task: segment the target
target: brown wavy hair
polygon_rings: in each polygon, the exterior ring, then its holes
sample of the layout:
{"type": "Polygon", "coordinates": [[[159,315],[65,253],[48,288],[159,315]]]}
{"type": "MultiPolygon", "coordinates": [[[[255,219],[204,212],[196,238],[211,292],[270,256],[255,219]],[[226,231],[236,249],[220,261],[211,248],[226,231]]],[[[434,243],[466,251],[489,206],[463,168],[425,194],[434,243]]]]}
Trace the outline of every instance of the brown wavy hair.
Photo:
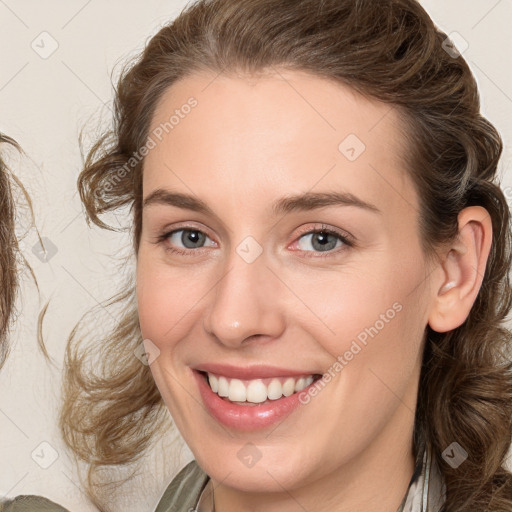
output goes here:
{"type": "MultiPolygon", "coordinates": [[[[0,367],[2,367],[7,357],[9,350],[9,346],[7,342],[7,335],[14,308],[15,299],[18,287],[17,262],[18,241],[15,232],[15,207],[12,194],[13,176],[0,156],[0,287],[1,291],[0,300],[0,367]]],[[[19,148],[14,140],[0,133],[0,145],[8,144],[16,148],[19,148]]]]}
{"type": "MultiPolygon", "coordinates": [[[[89,151],[77,184],[89,220],[102,228],[113,229],[100,216],[127,206],[133,215],[132,236],[136,255],[141,231],[143,158],[135,158],[148,139],[150,122],[159,98],[175,81],[199,71],[247,76],[276,68],[302,71],[347,85],[365,96],[388,104],[399,112],[408,136],[407,166],[420,198],[420,226],[425,253],[431,257],[440,245],[457,237],[459,212],[466,207],[479,204],[489,212],[493,228],[493,242],[480,292],[465,323],[453,331],[438,334],[427,326],[413,442],[416,457],[426,445],[440,469],[446,485],[445,511],[512,511],[512,476],[504,467],[512,436],[512,368],[510,353],[512,335],[504,323],[512,305],[510,281],[511,249],[511,224],[509,207],[497,181],[497,167],[503,144],[495,127],[481,115],[476,81],[463,57],[448,51],[446,34],[439,30],[416,0],[202,0],[187,6],[175,20],[161,28],[138,57],[123,70],[116,89],[113,125],[89,151]],[[453,469],[443,461],[442,452],[455,440],[469,453],[461,469],[453,469]]],[[[132,355],[142,339],[137,317],[133,277],[110,304],[119,308],[119,322],[102,342],[74,329],[67,348],[61,428],[68,446],[88,465],[88,489],[99,508],[103,506],[96,496],[103,468],[129,466],[149,448],[152,438],[164,428],[164,405],[148,368],[132,355]]]]}
{"type": "MultiPolygon", "coordinates": [[[[0,152],[0,292],[0,369],[4,364],[9,354],[10,346],[8,339],[8,333],[16,313],[15,303],[18,294],[20,270],[26,268],[39,293],[38,283],[32,268],[20,250],[19,242],[27,233],[17,234],[16,230],[22,204],[15,203],[15,192],[20,192],[19,196],[23,202],[24,217],[28,217],[28,223],[28,228],[35,227],[32,201],[26,189],[17,177],[9,168],[3,159],[0,152]]],[[[40,349],[46,359],[50,360],[44,341],[42,331],[44,318],[49,304],[48,300],[40,311],[38,317],[37,341],[40,349]]],[[[0,150],[3,146],[11,147],[19,153],[24,153],[15,140],[0,132],[0,150]]],[[[37,235],[41,244],[42,240],[36,228],[37,235]]]]}

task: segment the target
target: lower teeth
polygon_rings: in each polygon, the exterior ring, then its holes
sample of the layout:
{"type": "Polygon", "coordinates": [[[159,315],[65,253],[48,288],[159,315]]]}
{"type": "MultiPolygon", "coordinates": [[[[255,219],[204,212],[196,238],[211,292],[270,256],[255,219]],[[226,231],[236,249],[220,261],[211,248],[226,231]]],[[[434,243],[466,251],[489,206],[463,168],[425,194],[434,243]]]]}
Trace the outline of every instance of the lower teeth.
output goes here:
{"type": "Polygon", "coordinates": [[[245,402],[238,402],[234,401],[236,402],[230,402],[238,405],[247,406],[254,406],[261,405],[267,403],[267,401],[259,403],[245,402]]]}

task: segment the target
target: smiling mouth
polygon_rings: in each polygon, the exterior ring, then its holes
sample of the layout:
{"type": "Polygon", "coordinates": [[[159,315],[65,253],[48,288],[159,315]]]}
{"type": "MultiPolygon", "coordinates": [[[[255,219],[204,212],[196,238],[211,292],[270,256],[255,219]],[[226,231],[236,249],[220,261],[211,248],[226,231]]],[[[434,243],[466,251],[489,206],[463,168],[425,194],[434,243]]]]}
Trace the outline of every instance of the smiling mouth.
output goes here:
{"type": "Polygon", "coordinates": [[[211,390],[221,398],[226,401],[240,405],[252,405],[265,404],[298,393],[322,377],[320,374],[315,374],[292,377],[279,377],[245,380],[228,377],[208,372],[201,371],[199,372],[208,384],[211,390]]]}

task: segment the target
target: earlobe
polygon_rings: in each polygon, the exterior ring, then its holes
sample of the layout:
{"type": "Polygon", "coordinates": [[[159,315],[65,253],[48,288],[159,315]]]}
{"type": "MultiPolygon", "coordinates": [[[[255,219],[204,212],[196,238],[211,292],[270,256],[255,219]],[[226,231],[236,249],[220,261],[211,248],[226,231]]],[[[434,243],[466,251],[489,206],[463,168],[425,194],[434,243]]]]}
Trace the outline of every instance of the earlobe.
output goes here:
{"type": "Polygon", "coordinates": [[[492,222],[487,210],[479,206],[474,206],[464,209],[458,216],[458,237],[448,248],[441,263],[443,279],[437,291],[428,320],[430,327],[437,332],[445,332],[455,329],[464,323],[475,301],[481,287],[492,242],[492,222]]]}

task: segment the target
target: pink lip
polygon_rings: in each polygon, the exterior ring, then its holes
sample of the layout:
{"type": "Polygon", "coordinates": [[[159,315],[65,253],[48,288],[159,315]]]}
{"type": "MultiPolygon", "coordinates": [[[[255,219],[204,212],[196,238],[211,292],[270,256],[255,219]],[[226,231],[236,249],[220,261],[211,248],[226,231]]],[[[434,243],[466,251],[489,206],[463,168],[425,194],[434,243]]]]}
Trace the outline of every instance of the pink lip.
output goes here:
{"type": "Polygon", "coordinates": [[[194,370],[212,373],[216,375],[221,375],[226,377],[239,379],[242,380],[249,380],[261,378],[284,377],[298,377],[306,375],[313,375],[319,372],[311,372],[307,370],[298,371],[271,366],[259,365],[254,365],[246,368],[216,363],[210,363],[197,366],[194,370]]]}
{"type": "MultiPolygon", "coordinates": [[[[298,396],[308,391],[309,387],[314,385],[315,382],[300,392],[275,400],[255,405],[241,405],[224,400],[212,391],[204,375],[198,371],[194,370],[193,373],[196,379],[202,399],[209,413],[219,422],[227,427],[233,428],[239,431],[251,431],[265,428],[283,420],[299,407],[301,403],[298,396]]],[[[221,374],[227,376],[225,372],[225,368],[222,368],[221,374]]],[[[239,377],[233,374],[233,378],[239,378],[239,377]]],[[[263,375],[259,371],[258,376],[263,375]]],[[[247,372],[242,375],[247,376],[247,372]]],[[[283,375],[282,372],[278,375],[283,375]]]]}

